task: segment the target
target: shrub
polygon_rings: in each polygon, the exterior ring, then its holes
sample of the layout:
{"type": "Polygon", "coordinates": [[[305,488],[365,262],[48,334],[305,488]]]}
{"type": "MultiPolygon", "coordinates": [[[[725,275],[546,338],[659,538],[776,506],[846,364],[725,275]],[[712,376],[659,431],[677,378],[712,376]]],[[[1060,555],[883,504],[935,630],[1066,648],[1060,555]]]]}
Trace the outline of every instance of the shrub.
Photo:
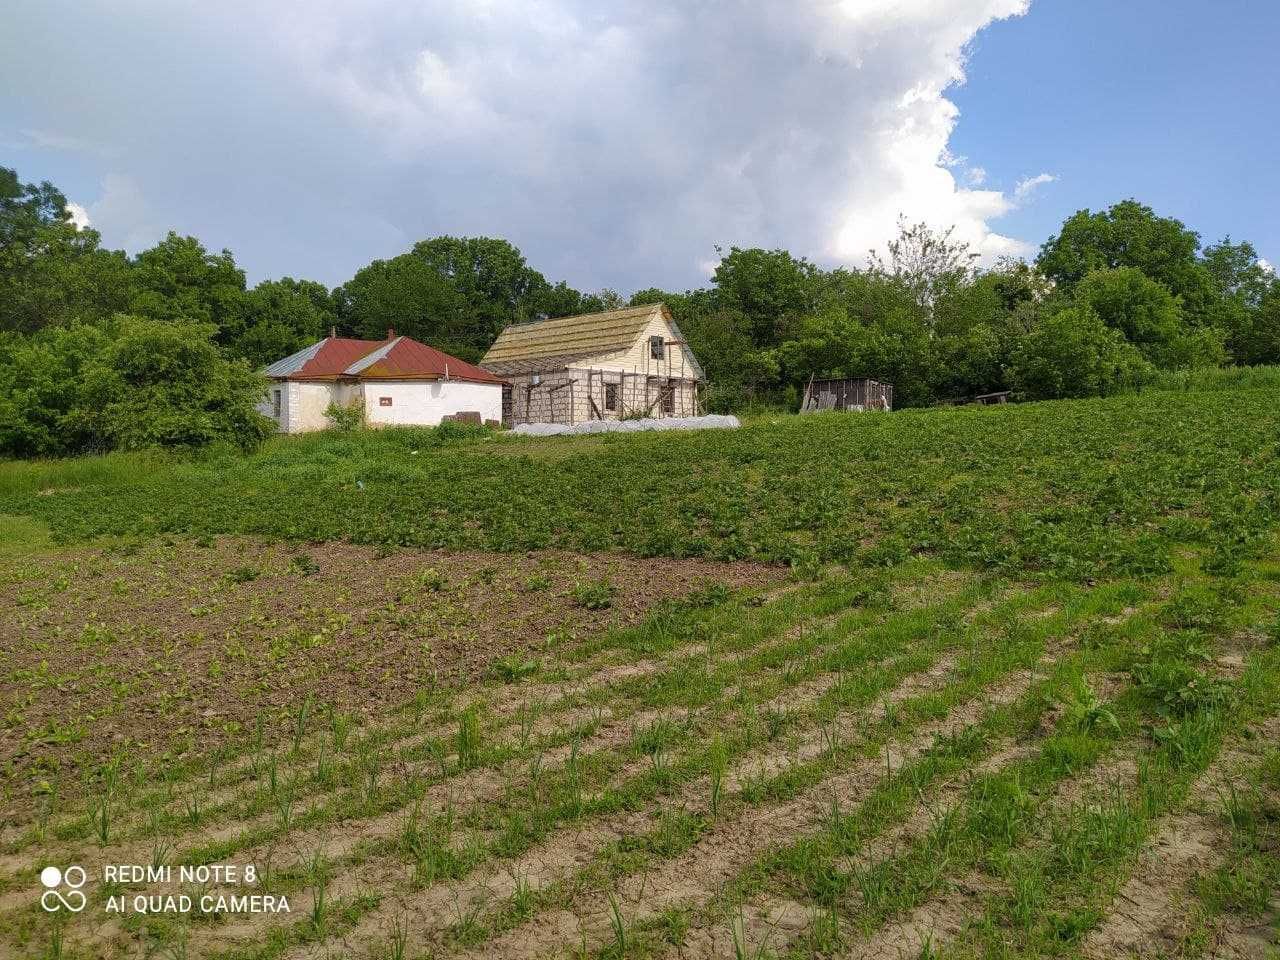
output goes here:
{"type": "Polygon", "coordinates": [[[333,429],[340,431],[347,432],[361,428],[364,424],[364,410],[362,405],[358,404],[342,405],[331,402],[325,410],[325,416],[330,420],[333,429]]]}
{"type": "Polygon", "coordinates": [[[1118,331],[1108,328],[1093,310],[1084,305],[1065,309],[1046,320],[1025,337],[1013,355],[1009,375],[1013,387],[1027,399],[1076,398],[1111,394],[1139,386],[1152,376],[1152,367],[1118,331]]]}
{"type": "Polygon", "coordinates": [[[28,338],[9,338],[0,345],[0,454],[23,457],[49,456],[155,447],[201,448],[226,443],[245,451],[255,448],[272,430],[271,421],[257,412],[256,406],[266,391],[265,381],[242,362],[227,360],[213,342],[213,326],[119,316],[101,325],[76,324],[65,328],[48,328],[28,338]]]}

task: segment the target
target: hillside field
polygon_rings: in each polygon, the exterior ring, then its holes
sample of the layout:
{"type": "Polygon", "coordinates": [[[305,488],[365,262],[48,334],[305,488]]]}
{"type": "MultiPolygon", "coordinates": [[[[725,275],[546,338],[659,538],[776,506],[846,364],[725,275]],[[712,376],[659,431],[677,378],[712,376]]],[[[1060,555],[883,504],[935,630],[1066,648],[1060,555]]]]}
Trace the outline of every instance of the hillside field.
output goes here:
{"type": "Polygon", "coordinates": [[[451,429],[341,433],[274,440],[254,455],[182,459],[142,454],[0,465],[0,958],[487,958],[1276,957],[1280,929],[1280,389],[1163,392],[1072,402],[751,420],[741,431],[533,439],[451,429]],[[42,868],[83,866],[85,910],[42,910],[42,868]],[[180,865],[236,865],[237,877],[182,877],[180,865]]]}

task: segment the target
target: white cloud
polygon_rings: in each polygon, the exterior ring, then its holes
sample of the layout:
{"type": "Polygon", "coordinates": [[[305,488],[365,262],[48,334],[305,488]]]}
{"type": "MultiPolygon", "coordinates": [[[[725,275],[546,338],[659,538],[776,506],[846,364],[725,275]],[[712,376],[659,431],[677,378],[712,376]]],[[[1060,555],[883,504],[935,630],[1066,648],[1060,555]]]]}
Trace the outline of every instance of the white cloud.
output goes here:
{"type": "Polygon", "coordinates": [[[1057,181],[1058,176],[1047,173],[1041,173],[1035,176],[1022,179],[1015,185],[1014,196],[1016,201],[1021,202],[1030,198],[1039,187],[1057,181]]]}
{"type": "Polygon", "coordinates": [[[1276,272],[1274,265],[1264,258],[1259,258],[1257,262],[1259,266],[1267,273],[1275,274],[1276,272]]]}
{"type": "MultiPolygon", "coordinates": [[[[960,115],[945,92],[963,80],[968,44],[988,23],[1026,13],[1029,0],[740,0],[729,7],[678,0],[363,0],[315,0],[303,6],[236,0],[194,11],[158,0],[140,0],[97,21],[97,41],[64,52],[52,42],[66,32],[50,19],[25,31],[51,38],[41,62],[72,91],[94,84],[92,108],[70,93],[58,100],[48,127],[128,146],[128,162],[111,163],[118,180],[89,211],[109,244],[161,233],[156,224],[196,233],[211,246],[230,245],[252,274],[293,272],[339,283],[373,257],[394,254],[419,238],[446,232],[509,236],[539,269],[587,289],[698,284],[717,244],[781,246],[820,259],[856,262],[894,236],[900,215],[954,232],[987,257],[1031,250],[993,225],[1034,190],[990,190],[980,160],[953,156],[947,146],[960,115]],[[127,54],[141,36],[148,38],[144,56],[127,54]]],[[[7,73],[0,41],[0,84],[34,83],[20,61],[7,73]]]]}
{"type": "Polygon", "coordinates": [[[92,226],[92,222],[86,209],[83,205],[72,202],[68,202],[65,208],[70,218],[71,223],[79,230],[82,230],[92,226]]]}
{"type": "Polygon", "coordinates": [[[111,238],[111,245],[122,247],[133,254],[152,245],[162,238],[167,229],[160,225],[160,218],[135,180],[127,175],[112,173],[103,178],[103,196],[84,210],[86,220],[91,221],[98,230],[111,238]]]}
{"type": "Polygon", "coordinates": [[[109,156],[116,152],[102,144],[83,137],[70,135],[61,132],[37,129],[23,129],[21,133],[27,145],[41,149],[109,156]]]}

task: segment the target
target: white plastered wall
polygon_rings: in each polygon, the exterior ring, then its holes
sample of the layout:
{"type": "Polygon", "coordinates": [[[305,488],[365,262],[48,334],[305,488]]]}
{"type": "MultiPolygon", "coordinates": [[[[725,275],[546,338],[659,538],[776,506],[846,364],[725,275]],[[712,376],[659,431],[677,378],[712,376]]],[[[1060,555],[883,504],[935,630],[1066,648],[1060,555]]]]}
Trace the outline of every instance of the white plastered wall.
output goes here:
{"type": "Polygon", "coordinates": [[[297,433],[327,428],[330,424],[324,413],[334,396],[333,385],[328,383],[311,383],[288,381],[275,381],[269,386],[267,395],[257,408],[263,414],[274,419],[274,392],[280,391],[280,416],[277,422],[277,429],[284,433],[297,433]]]}
{"type": "Polygon", "coordinates": [[[437,425],[444,416],[473,411],[478,412],[484,420],[500,420],[502,389],[500,384],[483,384],[460,381],[368,381],[363,384],[366,423],[370,425],[437,425]],[[382,405],[382,398],[390,398],[391,406],[382,405]]]}

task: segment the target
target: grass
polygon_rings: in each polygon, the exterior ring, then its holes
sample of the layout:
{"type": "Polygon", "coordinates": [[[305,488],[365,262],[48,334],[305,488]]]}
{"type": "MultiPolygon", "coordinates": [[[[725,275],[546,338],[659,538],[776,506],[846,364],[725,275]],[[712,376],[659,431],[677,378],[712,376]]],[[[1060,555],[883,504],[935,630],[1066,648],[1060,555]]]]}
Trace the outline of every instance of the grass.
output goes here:
{"type": "Polygon", "coordinates": [[[1160,392],[1096,400],[974,408],[905,411],[889,416],[821,416],[762,419],[736,431],[620,436],[562,440],[565,456],[551,463],[538,458],[539,438],[434,438],[433,430],[401,429],[279,438],[249,458],[180,462],[115,455],[96,461],[9,465],[0,471],[0,513],[43,521],[57,538],[237,533],[305,541],[348,540],[361,543],[517,551],[553,547],[577,550],[620,549],[643,555],[755,559],[804,566],[832,561],[876,565],[927,552],[954,564],[1006,571],[1040,570],[1072,578],[1167,572],[1170,552],[1180,544],[1209,548],[1207,562],[1228,566],[1275,521],[1279,409],[1266,389],[1183,393],[1160,392]],[[413,455],[433,443],[448,455],[413,455]]]}
{"type": "Polygon", "coordinates": [[[1137,954],[1207,956],[1222,942],[1260,955],[1275,938],[1280,877],[1280,568],[1273,512],[1280,415],[1268,391],[1226,389],[1080,402],[866,417],[763,418],[732,434],[557,440],[555,458],[536,456],[537,441],[407,430],[279,440],[249,459],[131,459],[0,468],[0,544],[20,544],[3,588],[3,645],[23,660],[1,676],[12,696],[0,733],[50,758],[35,789],[5,793],[12,814],[0,832],[0,957],[146,955],[234,960],[507,956],[815,958],[891,955],[1034,958],[1098,955],[1138,897],[1148,927],[1123,931],[1137,954]],[[106,750],[85,723],[38,712],[43,703],[97,703],[109,723],[137,703],[173,704],[276,688],[336,645],[358,653],[390,629],[412,629],[413,645],[353,663],[396,696],[339,702],[336,672],[206,740],[156,720],[166,751],[106,750]],[[254,883],[207,890],[289,897],[288,915],[124,915],[102,932],[106,897],[166,892],[163,883],[101,881],[101,864],[252,863],[254,883]],[[785,561],[794,575],[740,589],[716,582],[668,599],[636,600],[636,581],[678,577],[683,556],[785,561]],[[51,919],[30,898],[41,864],[75,862],[90,870],[85,914],[51,919]],[[187,546],[223,532],[295,541],[279,552],[196,545],[210,570],[197,589],[169,571],[187,546]],[[522,552],[548,545],[653,555],[642,572],[605,571],[583,556],[555,569],[522,552]],[[1143,865],[1170,831],[1193,828],[1206,839],[1192,871],[1143,865]],[[475,659],[533,609],[550,635],[475,659]],[[219,671],[174,655],[209,632],[219,636],[219,671]],[[397,576],[371,582],[341,573],[350,559],[401,564],[397,576]],[[507,550],[501,557],[395,554],[403,544],[507,550]],[[458,658],[454,673],[416,673],[419,642],[458,658]],[[234,664],[264,657],[265,670],[233,680],[234,664]],[[362,553],[326,542],[343,538],[387,548],[362,553]],[[124,644],[137,653],[104,662],[95,655],[124,644]],[[181,628],[148,630],[156,611],[181,628]]]}
{"type": "Polygon", "coordinates": [[[1280,366],[1255,366],[1249,367],[1205,368],[1179,371],[1158,371],[1154,379],[1142,389],[1147,390],[1180,391],[1193,392],[1255,390],[1280,390],[1280,366]]]}

